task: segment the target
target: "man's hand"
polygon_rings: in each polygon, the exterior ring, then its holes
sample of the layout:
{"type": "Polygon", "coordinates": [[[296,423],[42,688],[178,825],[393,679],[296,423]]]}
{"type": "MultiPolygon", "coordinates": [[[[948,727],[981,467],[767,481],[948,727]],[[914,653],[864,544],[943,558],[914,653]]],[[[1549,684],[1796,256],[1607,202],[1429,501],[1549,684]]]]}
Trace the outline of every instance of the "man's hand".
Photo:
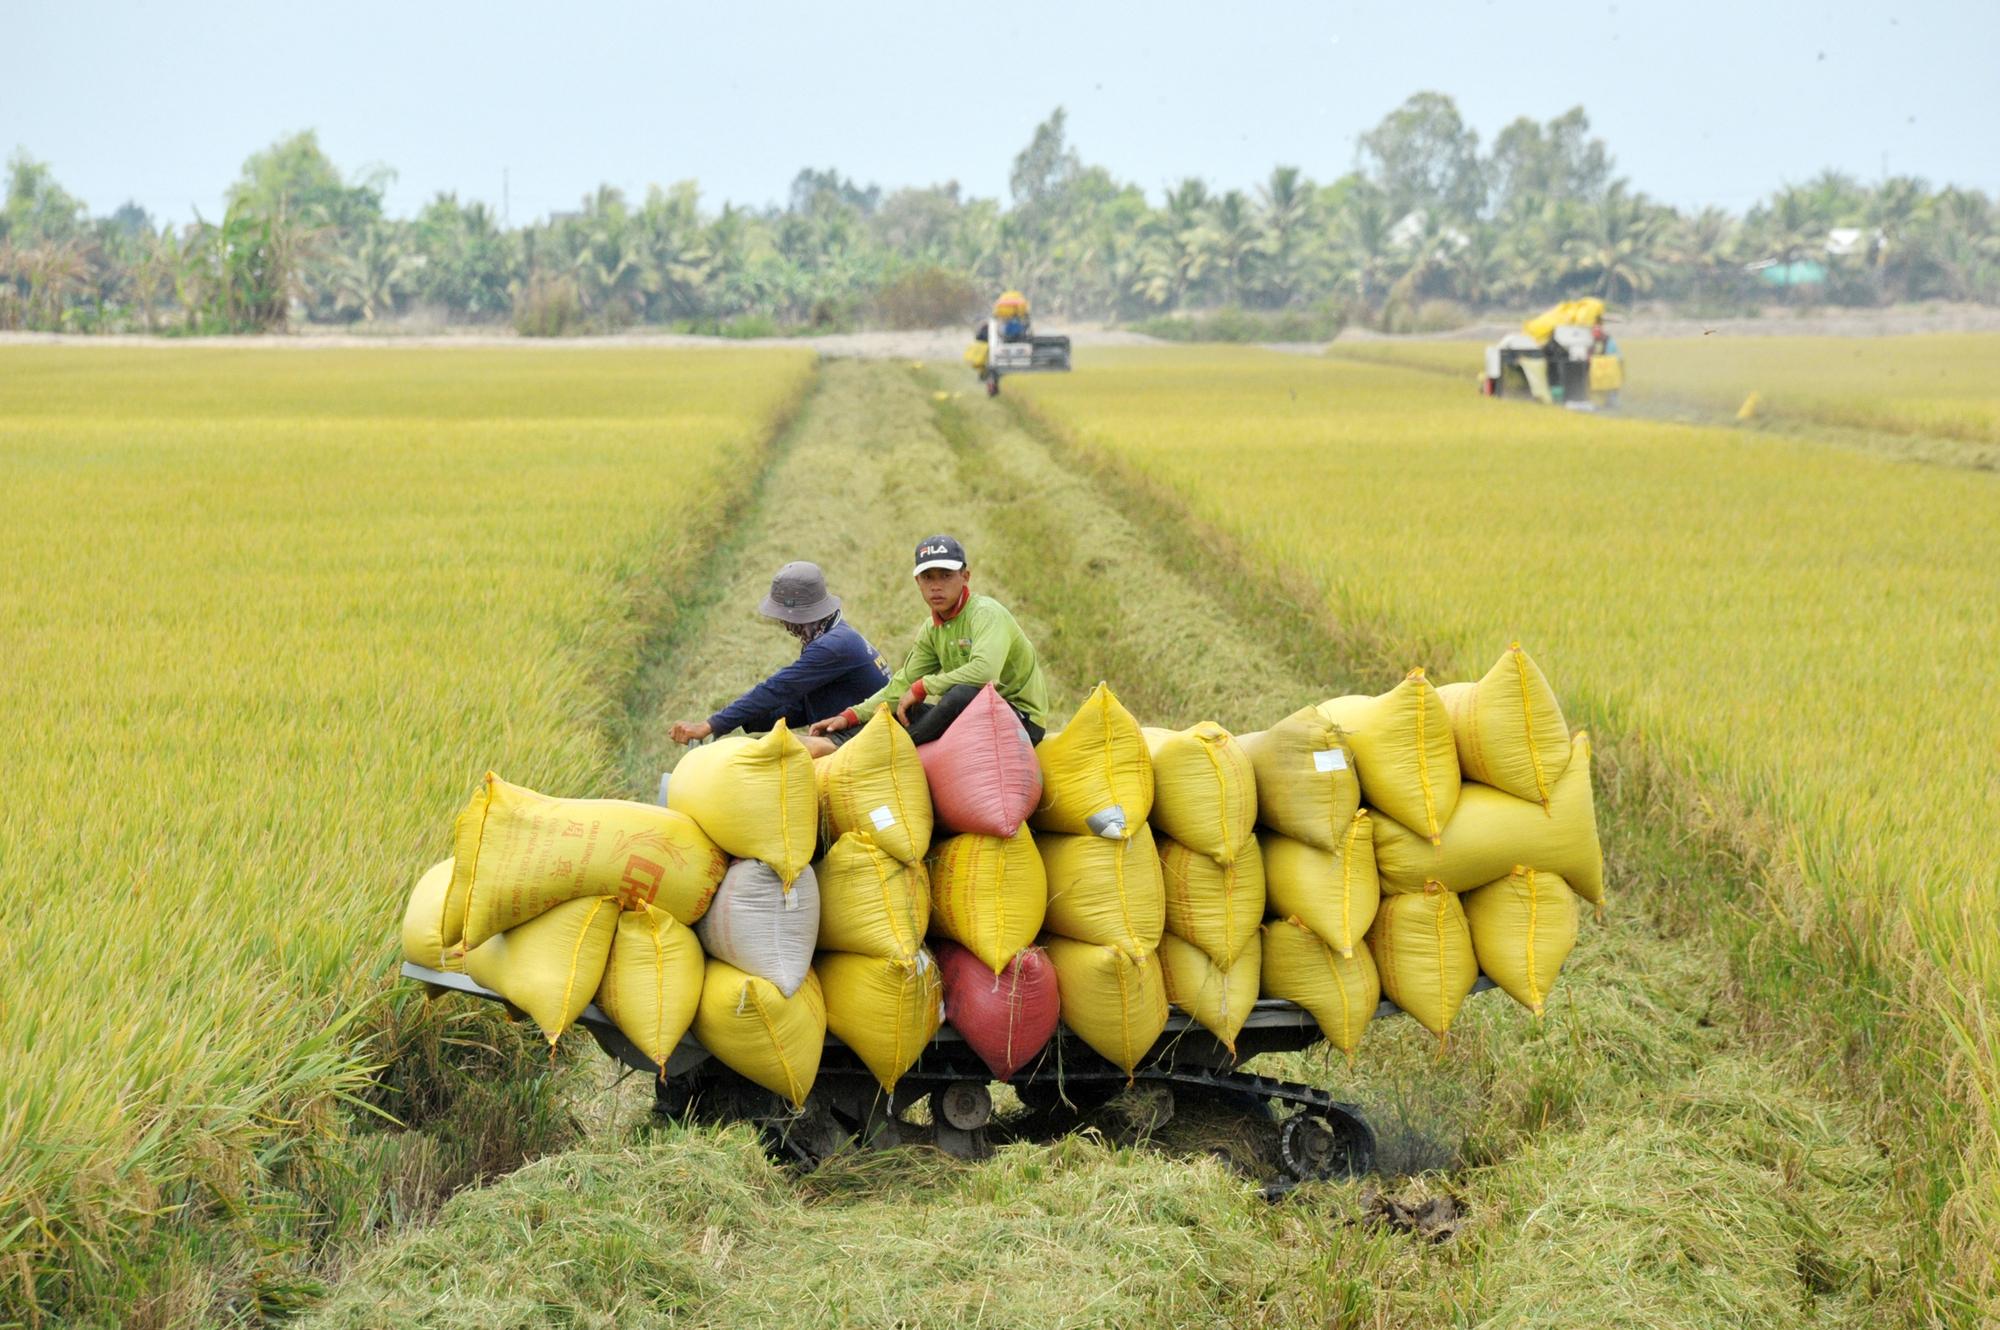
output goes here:
{"type": "Polygon", "coordinates": [[[907,728],[910,722],[908,713],[911,707],[923,701],[925,696],[920,689],[920,684],[913,684],[902,697],[896,711],[897,719],[907,728]]]}
{"type": "Polygon", "coordinates": [[[844,713],[815,722],[809,727],[808,734],[816,736],[845,730],[849,727],[849,723],[844,713]]]}
{"type": "Polygon", "coordinates": [[[712,728],[708,721],[684,721],[675,723],[671,728],[670,737],[672,742],[683,744],[693,743],[708,738],[712,733],[712,728]]]}

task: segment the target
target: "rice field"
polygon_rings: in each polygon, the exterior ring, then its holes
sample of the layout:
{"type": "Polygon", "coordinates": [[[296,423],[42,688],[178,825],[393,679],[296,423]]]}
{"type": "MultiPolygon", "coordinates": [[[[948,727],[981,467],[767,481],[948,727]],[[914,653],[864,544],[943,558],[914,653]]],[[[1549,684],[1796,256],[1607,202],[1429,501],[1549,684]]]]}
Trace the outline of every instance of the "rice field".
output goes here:
{"type": "Polygon", "coordinates": [[[647,606],[714,537],[712,511],[747,484],[775,427],[806,390],[813,358],[795,352],[291,352],[16,347],[0,353],[0,642],[0,732],[8,736],[0,841],[0,1242],[0,1316],[123,1319],[182,1279],[187,1306],[215,1313],[214,1280],[245,1279],[279,1231],[312,1221],[294,1187],[302,1157],[338,1144],[339,1103],[367,1080],[369,1005],[386,987],[409,874],[447,852],[451,813],[488,765],[529,783],[584,789],[605,781],[615,755],[603,729],[632,669],[647,606]]]}
{"type": "Polygon", "coordinates": [[[1384,624],[1436,640],[1443,658],[1420,662],[1461,676],[1484,669],[1500,644],[1518,637],[1560,678],[1574,719],[1634,737],[1700,789],[1778,818],[1777,849],[1800,885],[1771,899],[1746,887],[1740,903],[1771,936],[1804,941],[1858,989],[1878,986],[1902,1018],[1894,1027],[1853,1033],[1865,1057],[1893,1061],[1921,1045],[1935,1056],[1925,1088],[1955,1108],[1959,1138],[1933,1143],[1935,1165],[1961,1195],[1946,1208],[2000,1219],[2000,1047],[1987,1014],[2000,991],[2000,873],[1991,834],[2000,821],[2000,782],[1993,777],[2000,694],[1978,682],[2000,653],[2000,477],[1972,470],[1910,466],[1777,435],[1507,408],[1429,376],[1332,360],[1213,349],[1098,352],[1072,376],[1023,382],[1017,397],[1088,451],[1116,458],[1239,546],[1248,562],[1295,578],[1336,623],[1384,624]]]}
{"type": "MultiPolygon", "coordinates": [[[[1611,925],[1586,927],[1544,1021],[1496,994],[1466,1003],[1447,1050],[1409,1019],[1374,1022],[1353,1065],[1324,1048],[1257,1059],[1248,1070],[1318,1085],[1365,1107],[1383,1138],[1385,1177],[1307,1186],[1276,1205],[1210,1155],[1255,1156],[1242,1122],[1183,1099],[1166,1129],[1149,1134],[1115,1105],[1079,1135],[1007,1144],[978,1164],[919,1150],[841,1155],[809,1173],[773,1167],[744,1129],[648,1124],[652,1092],[642,1076],[622,1082],[581,1037],[582,1099],[612,1109],[573,1147],[453,1196],[434,1216],[387,1232],[350,1264],[304,1326],[658,1325],[802,1327],[1288,1325],[1449,1327],[1511,1324],[1701,1330],[1716,1324],[1876,1327],[1912,1304],[1911,1223],[1890,1192],[1891,1160],[1852,1101],[1795,1073],[1786,1053],[1758,1044],[1719,947],[1652,923],[1715,867],[1632,817],[1634,778],[1600,753],[1605,849],[1623,891],[1611,925]],[[1382,1195],[1410,1205],[1446,1196],[1461,1217],[1455,1237],[1437,1244],[1384,1223],[1382,1195]]],[[[831,361],[745,509],[700,575],[714,594],[647,664],[624,787],[645,790],[675,757],[666,722],[707,713],[797,649],[752,609],[779,563],[806,555],[820,561],[850,620],[893,656],[924,617],[907,574],[909,539],[945,525],[968,546],[979,586],[1008,605],[1040,649],[1059,713],[1105,678],[1142,721],[1180,725],[1208,716],[1247,730],[1332,693],[1384,687],[1402,672],[1371,644],[1293,621],[1246,569],[1189,551],[1184,520],[1105,479],[970,387],[964,369],[831,361]],[[828,474],[843,476],[843,503],[824,502],[828,474]]]]}
{"type": "MultiPolygon", "coordinates": [[[[1628,371],[1623,400],[1630,409],[1653,414],[1690,413],[1709,418],[1734,416],[1753,392],[1757,417],[1898,434],[1918,434],[1982,444],[2000,444],[2000,334],[1926,334],[1892,337],[1711,337],[1620,340],[1628,371]]],[[[1356,341],[1337,344],[1335,357],[1459,373],[1468,385],[1480,374],[1484,343],[1469,341],[1356,341]]]]}
{"type": "MultiPolygon", "coordinates": [[[[1999,1060],[1974,1023],[2000,969],[1991,927],[1994,697],[1974,677],[1997,647],[1995,476],[1893,464],[1780,436],[1503,408],[1433,375],[1236,349],[1085,353],[1074,377],[1011,381],[997,404],[969,392],[965,376],[767,351],[299,351],[15,348],[1,361],[0,722],[12,738],[0,843],[0,1320],[177,1325],[273,1319],[318,1303],[320,1323],[951,1323],[1014,1310],[1029,1323],[1860,1324],[1931,1305],[1911,1217],[1939,1221],[1948,1252],[2000,1231],[1975,1107],[1999,1060]],[[908,539],[948,525],[1042,648],[1063,703],[1104,677],[1148,720],[1252,725],[1319,697],[1388,683],[1418,643],[1439,674],[1480,671],[1513,635],[1536,650],[1577,722],[1606,730],[1606,856],[1633,904],[1585,937],[1545,1024],[1503,1001],[1470,1004],[1445,1058],[1412,1022],[1384,1022],[1353,1067],[1308,1054],[1274,1071],[1340,1090],[1454,1172],[1381,1184],[1465,1205],[1463,1236],[1433,1248],[1373,1225],[1369,1184],[1326,1187],[1276,1210],[1212,1163],[1074,1139],[964,1166],[902,1156],[845,1161],[803,1178],[769,1168],[744,1133],[635,1129],[651,1096],[585,1051],[556,1077],[504,1072],[603,1120],[574,1149],[432,1208],[396,1209],[396,1178],[424,1163],[418,1131],[349,1138],[382,1097],[367,1085],[405,1026],[388,976],[409,878],[446,851],[452,813],[488,766],[532,787],[585,795],[645,790],[674,756],[665,723],[706,713],[794,648],[748,609],[777,562],[816,557],[876,644],[895,655],[921,615],[906,578],[908,539]],[[1853,967],[1857,987],[1895,975],[1904,1024],[1854,1033],[1848,1063],[1909,1030],[1930,1052],[1969,1032],[1952,1081],[1919,1087],[1961,1116],[1920,1142],[1765,1042],[1719,947],[1672,931],[1676,895],[1699,887],[1853,967]],[[1687,827],[1645,822],[1641,755],[1686,783],[1673,809],[1774,809],[1794,894],[1728,876],[1687,827]],[[1320,605],[1325,625],[1278,622],[1255,578],[1320,605]],[[1206,569],[1190,521],[1225,533],[1231,558],[1206,569]],[[330,1194],[364,1196],[365,1226],[323,1211],[330,1194]],[[1116,491],[1078,453],[1132,478],[1116,491]],[[984,1248],[1015,1253],[986,1278],[984,1248]],[[802,1300],[793,1271],[825,1273],[802,1300]]],[[[410,1020],[476,1072],[491,1026],[446,1026],[450,1010],[410,1020]]],[[[435,1066],[409,1058],[382,1073],[419,1098],[435,1066]]],[[[528,1150],[431,1194],[515,1167],[528,1150]]]]}

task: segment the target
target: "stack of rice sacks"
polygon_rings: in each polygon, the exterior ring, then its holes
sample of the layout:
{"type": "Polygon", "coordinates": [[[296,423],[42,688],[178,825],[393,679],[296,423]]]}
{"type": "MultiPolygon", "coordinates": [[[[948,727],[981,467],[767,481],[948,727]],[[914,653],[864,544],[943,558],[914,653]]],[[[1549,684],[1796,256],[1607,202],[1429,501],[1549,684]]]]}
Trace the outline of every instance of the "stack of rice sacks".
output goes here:
{"type": "Polygon", "coordinates": [[[661,1069],[694,1020],[707,977],[703,952],[693,929],[710,909],[730,862],[724,851],[688,814],[630,801],[549,798],[489,774],[455,823],[454,855],[423,874],[411,895],[402,928],[405,958],[431,969],[465,973],[536,1023],[552,1046],[594,999],[627,1038],[661,1069]]]}
{"type": "Polygon", "coordinates": [[[925,772],[915,745],[884,703],[848,743],[815,763],[823,853],[816,872],[820,901],[817,971],[823,990],[828,1028],[863,1060],[886,1093],[919,1057],[943,1019],[940,969],[923,943],[932,910],[924,859],[932,841],[933,813],[925,772]]]}
{"type": "Polygon", "coordinates": [[[1111,1063],[1130,1074],[1165,1029],[1168,1005],[1158,949],[1165,925],[1165,893],[1159,856],[1148,822],[1154,799],[1153,769],[1140,725],[1101,682],[1060,732],[1048,735],[1037,747],[1044,793],[1033,820],[1047,878],[1047,930],[1041,939],[1057,971],[1063,1023],[1111,1063]]]}
{"type": "Polygon", "coordinates": [[[1262,938],[1262,993],[1299,1004],[1315,1017],[1328,1041],[1351,1057],[1381,1000],[1377,968],[1365,939],[1375,919],[1379,898],[1371,815],[1363,808],[1354,752],[1333,722],[1310,706],[1241,741],[1256,774],[1258,838],[1267,917],[1262,938]]]}
{"type": "Polygon", "coordinates": [[[1571,736],[1543,672],[1515,642],[1482,679],[1437,690],[1418,669],[1381,697],[1344,697],[1321,704],[1321,713],[1341,727],[1353,747],[1363,795],[1372,811],[1374,855],[1383,895],[1368,941],[1386,996],[1442,1037],[1481,971],[1538,1015],[1577,934],[1576,894],[1601,906],[1605,894],[1590,779],[1588,735],[1571,736]]]}
{"type": "Polygon", "coordinates": [[[1233,1053],[1236,1039],[1258,998],[1262,963],[1259,929],[1266,905],[1263,862],[1256,836],[1257,790],[1252,761],[1242,745],[1221,725],[1205,722],[1183,731],[1144,729],[1154,775],[1154,799],[1150,817],[1163,877],[1165,930],[1158,947],[1167,999],[1207,1028],[1233,1053]]]}
{"type": "Polygon", "coordinates": [[[1037,1057],[1054,1034],[1058,1018],[1057,979],[1049,957],[1035,943],[1047,906],[1046,876],[1027,821],[1043,797],[1042,772],[1024,726],[991,684],[987,684],[938,739],[917,749],[928,783],[938,828],[926,865],[930,879],[932,947],[942,973],[945,1017],[998,1078],[1005,1079],[1037,1057]]]}
{"type": "Polygon", "coordinates": [[[673,771],[666,790],[668,808],[686,813],[733,859],[697,932],[710,960],[693,1031],[708,1051],[738,1073],[800,1107],[815,1081],[828,1027],[825,997],[812,961],[819,929],[820,895],[811,863],[817,842],[818,804],[812,757],[782,721],[769,735],[728,737],[687,751],[673,771]]]}

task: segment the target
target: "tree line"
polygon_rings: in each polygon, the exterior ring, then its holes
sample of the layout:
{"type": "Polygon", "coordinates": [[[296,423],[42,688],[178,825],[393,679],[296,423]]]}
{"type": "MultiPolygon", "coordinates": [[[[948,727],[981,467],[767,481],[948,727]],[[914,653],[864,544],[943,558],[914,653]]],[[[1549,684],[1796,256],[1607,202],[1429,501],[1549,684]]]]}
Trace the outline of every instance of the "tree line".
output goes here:
{"type": "Polygon", "coordinates": [[[703,208],[695,181],[651,187],[640,200],[606,184],[569,211],[511,228],[486,204],[441,192],[410,219],[385,214],[386,169],[342,173],[307,130],[249,157],[218,219],[166,226],[132,203],[96,218],[25,150],[10,159],[0,223],[0,329],[209,333],[278,330],[297,322],[376,325],[424,309],[449,322],[511,322],[521,333],[545,335],[646,325],[741,335],[860,326],[932,327],[970,317],[994,289],[1020,286],[1048,316],[1115,320],[1168,330],[1190,312],[1227,311],[1207,325],[1325,336],[1350,319],[1393,331],[1453,321],[1468,309],[1511,309],[1592,293],[1618,304],[1664,300],[1698,313],[1726,313],[1777,300],[1862,306],[1925,298],[2000,303],[2000,206],[1983,192],[1898,176],[1870,185],[1835,170],[1779,188],[1740,216],[1715,206],[1685,213],[1631,188],[1580,106],[1545,122],[1519,117],[1485,148],[1447,95],[1415,94],[1360,139],[1355,169],[1325,184],[1280,165],[1255,189],[1217,191],[1193,177],[1167,188],[1159,202],[1074,151],[1059,107],[1012,161],[1008,200],[967,197],[956,183],[885,191],[830,170],[801,170],[781,206],[703,208]]]}

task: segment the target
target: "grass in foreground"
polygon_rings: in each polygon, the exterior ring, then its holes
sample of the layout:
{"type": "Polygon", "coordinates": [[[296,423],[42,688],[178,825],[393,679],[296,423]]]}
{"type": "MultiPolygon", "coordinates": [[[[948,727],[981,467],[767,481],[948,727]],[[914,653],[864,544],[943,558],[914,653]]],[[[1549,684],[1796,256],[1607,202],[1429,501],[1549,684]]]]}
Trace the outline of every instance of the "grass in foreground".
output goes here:
{"type": "MultiPolygon", "coordinates": [[[[410,875],[447,851],[450,815],[489,764],[530,785],[590,789],[609,769],[605,724],[658,596],[714,535],[707,513],[745,483],[776,423],[805,388],[812,357],[785,353],[324,352],[10,349],[0,381],[0,641],[0,727],[9,744],[0,856],[12,872],[0,906],[0,1321],[179,1323],[279,1312],[305,1295],[312,1260],[545,1138],[546,1086],[479,1087],[471,1153],[404,1133],[359,1137],[369,1064],[393,1045],[438,1060],[440,1041],[489,1041],[494,1022],[426,1025],[408,1003],[379,1006],[410,875]]],[[[445,1106],[391,1095],[392,1110],[417,1118],[445,1106]]],[[[503,1063],[518,1041],[456,1056],[503,1063]]]]}
{"type": "MultiPolygon", "coordinates": [[[[1309,1190],[1273,1208],[1203,1155],[1198,1122],[1171,1123],[1161,1138],[1193,1159],[1093,1137],[1009,1148],[980,1166],[911,1155],[846,1159],[804,1178],[772,1170],[742,1131],[634,1130],[651,1095],[642,1077],[626,1081],[586,1152],[544,1161],[450,1203],[434,1224],[407,1232],[362,1261],[311,1323],[326,1326],[1194,1324],[1705,1326],[1751,1320],[1772,1326],[1877,1324],[1907,1303],[1906,1230],[1887,1198],[1888,1161],[1856,1113],[1760,1045],[1714,951],[1653,921],[1736,868],[1646,829],[1637,812],[1654,800],[1641,771],[1600,758],[1606,841],[1622,896],[1609,926],[1590,926],[1543,1025],[1497,994],[1470,1002],[1445,1056],[1412,1021],[1374,1026],[1353,1067],[1313,1052],[1260,1068],[1332,1087],[1368,1105],[1394,1166],[1454,1171],[1309,1190]],[[1451,1190],[1467,1216],[1457,1238],[1438,1246],[1375,1226],[1370,1185],[1410,1198],[1451,1190]]],[[[642,790],[667,754],[658,732],[675,715],[702,714],[751,671],[781,662],[793,649],[750,608],[778,562],[817,557],[857,623],[887,651],[900,650],[921,614],[906,574],[908,541],[942,525],[965,537],[980,585],[1007,600],[1043,648],[1065,706],[1104,676],[1145,721],[1258,723],[1310,699],[1390,679],[1412,643],[1330,635],[1245,569],[1215,565],[1162,508],[1151,512],[1017,428],[1003,409],[901,368],[835,363],[713,571],[722,594],[648,672],[653,722],[635,726],[628,781],[642,790]],[[829,470],[843,475],[847,504],[820,501],[829,470]]]]}
{"type": "Polygon", "coordinates": [[[1704,893],[1711,922],[1746,948],[1745,979],[1764,1002],[1830,1014],[1828,1063],[1877,1077],[1885,1135],[1901,1138],[1903,1195],[1941,1225],[1929,1270],[1948,1296],[1995,1297],[2000,1208],[2000,1045],[1987,1013],[2000,989],[2000,953],[1986,919],[2000,898],[1986,829],[2000,821],[1990,750],[2000,703],[1963,685],[1962,666],[2000,655],[2000,618],[1972,607],[1990,600],[2000,541],[1994,476],[1902,466],[1786,441],[1650,423],[1499,409],[1445,386],[1355,366],[1237,351],[1102,353],[1074,377],[1025,384],[1019,395],[1085,446],[1165,491],[1334,622],[1435,628],[1460,671],[1484,666],[1496,643],[1517,636],[1557,665],[1573,719],[1608,722],[1721,806],[1775,812],[1780,853],[1760,891],[1704,893]],[[1938,697],[1950,698],[1946,720],[1929,720],[1938,697]]]}

